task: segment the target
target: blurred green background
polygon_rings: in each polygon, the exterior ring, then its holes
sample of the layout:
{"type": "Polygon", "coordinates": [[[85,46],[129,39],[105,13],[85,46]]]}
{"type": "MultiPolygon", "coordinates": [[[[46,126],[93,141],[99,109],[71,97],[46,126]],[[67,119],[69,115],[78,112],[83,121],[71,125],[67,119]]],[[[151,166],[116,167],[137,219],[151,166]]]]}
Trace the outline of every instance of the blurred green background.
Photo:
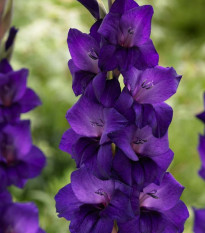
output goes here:
{"type": "MultiPolygon", "coordinates": [[[[44,104],[23,117],[32,119],[33,142],[43,150],[47,157],[47,165],[41,176],[28,182],[24,190],[20,190],[14,187],[10,188],[16,201],[35,201],[39,208],[41,226],[49,233],[63,233],[68,232],[68,222],[58,218],[55,212],[55,206],[54,197],[58,190],[69,182],[70,173],[76,168],[69,155],[60,151],[58,147],[62,134],[69,126],[65,118],[66,111],[78,100],[74,95],[71,88],[71,78],[67,65],[69,54],[66,41],[69,28],[74,27],[87,33],[94,20],[87,11],[75,0],[42,0],[38,1],[28,0],[19,0],[14,2],[14,13],[13,24],[20,29],[17,38],[12,63],[15,70],[25,66],[31,71],[28,83],[39,95],[44,104]]],[[[188,1],[184,0],[174,0],[170,1],[160,0],[155,1],[151,0],[138,0],[139,5],[148,4],[153,5],[155,12],[153,19],[152,38],[160,56],[160,66],[173,66],[179,74],[184,74],[177,93],[168,103],[174,108],[174,117],[169,131],[170,145],[175,154],[174,160],[169,170],[185,187],[182,199],[188,205],[191,217],[186,224],[185,233],[192,232],[193,215],[191,210],[193,206],[201,208],[205,206],[205,182],[200,179],[197,174],[200,164],[196,148],[197,148],[198,134],[203,132],[203,125],[193,116],[203,109],[202,95],[205,87],[205,0],[188,1]]]]}

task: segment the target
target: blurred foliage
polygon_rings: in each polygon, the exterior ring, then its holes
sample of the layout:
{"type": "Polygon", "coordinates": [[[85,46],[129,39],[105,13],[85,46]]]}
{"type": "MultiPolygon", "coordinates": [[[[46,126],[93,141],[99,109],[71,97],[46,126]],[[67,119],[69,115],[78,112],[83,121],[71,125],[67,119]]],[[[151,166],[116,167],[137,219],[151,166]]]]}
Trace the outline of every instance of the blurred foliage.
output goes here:
{"type": "MultiPolygon", "coordinates": [[[[49,233],[63,233],[68,232],[68,223],[63,219],[56,218],[54,197],[58,190],[69,182],[71,173],[76,167],[69,155],[60,151],[58,147],[62,134],[69,126],[65,118],[66,111],[77,101],[71,89],[71,78],[67,66],[69,55],[66,42],[68,29],[74,27],[87,33],[94,20],[87,11],[75,0],[43,0],[39,1],[27,0],[19,0],[14,2],[14,14],[13,25],[20,29],[16,42],[12,63],[15,70],[26,66],[30,71],[28,85],[38,93],[44,105],[23,116],[32,120],[33,142],[43,150],[47,157],[47,165],[41,176],[28,182],[24,190],[10,187],[16,201],[35,201],[39,208],[41,226],[49,233]]],[[[155,1],[149,0],[138,0],[139,5],[148,4],[153,5],[155,12],[153,19],[152,38],[160,56],[160,66],[174,66],[179,73],[184,75],[177,93],[168,103],[174,108],[174,117],[169,131],[170,145],[175,153],[175,157],[170,169],[174,176],[186,187],[182,198],[189,207],[191,216],[186,225],[184,233],[192,233],[192,224],[193,218],[191,210],[192,206],[205,207],[205,182],[200,179],[197,174],[200,164],[197,153],[198,133],[203,132],[203,126],[194,116],[203,109],[202,95],[205,88],[205,32],[204,28],[205,16],[205,7],[204,0],[189,1],[185,0],[175,0],[169,1],[159,0],[155,1]]]]}

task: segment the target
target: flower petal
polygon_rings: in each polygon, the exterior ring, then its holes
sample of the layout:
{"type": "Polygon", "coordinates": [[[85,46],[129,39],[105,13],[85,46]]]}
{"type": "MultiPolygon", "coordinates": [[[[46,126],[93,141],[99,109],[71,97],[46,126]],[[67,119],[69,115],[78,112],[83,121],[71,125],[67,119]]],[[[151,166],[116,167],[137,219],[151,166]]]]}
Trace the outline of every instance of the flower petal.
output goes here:
{"type": "Polygon", "coordinates": [[[135,68],[130,69],[129,71],[124,73],[125,81],[126,85],[127,84],[131,91],[134,99],[139,103],[144,104],[154,104],[162,102],[166,100],[172,96],[176,92],[181,76],[177,75],[176,71],[172,68],[167,68],[159,67],[159,66],[151,69],[147,69],[144,71],[140,71],[135,68]]]}
{"type": "Polygon", "coordinates": [[[66,152],[70,154],[72,154],[74,144],[75,144],[80,137],[80,135],[76,134],[72,129],[68,129],[63,135],[61,139],[61,141],[59,147],[61,150],[66,152]]]}
{"type": "Polygon", "coordinates": [[[58,212],[58,216],[60,217],[64,217],[65,219],[70,220],[72,219],[73,215],[75,215],[75,211],[79,209],[78,208],[83,204],[78,200],[74,194],[70,184],[67,185],[61,189],[59,191],[56,195],[55,197],[56,205],[56,211],[58,212]]]}
{"type": "Polygon", "coordinates": [[[194,224],[194,229],[193,229],[195,233],[201,233],[205,232],[205,220],[204,222],[205,216],[205,209],[195,209],[194,207],[194,213],[195,217],[194,224]]]}
{"type": "Polygon", "coordinates": [[[145,6],[140,6],[132,9],[123,14],[120,20],[120,25],[122,36],[124,38],[122,38],[129,47],[142,45],[148,41],[151,33],[151,21],[153,13],[153,9],[152,6],[148,5],[143,5],[145,6]]]}
{"type": "Polygon", "coordinates": [[[79,201],[84,202],[82,203],[93,204],[104,203],[104,196],[97,193],[99,190],[103,190],[110,198],[112,194],[114,189],[114,182],[110,180],[106,181],[101,180],[97,178],[93,175],[91,171],[85,168],[82,168],[72,173],[71,178],[71,183],[72,189],[76,197],[77,197],[79,201]]]}
{"type": "Polygon", "coordinates": [[[77,96],[84,93],[86,88],[91,81],[95,76],[95,74],[91,72],[87,71],[84,71],[80,69],[76,66],[75,65],[72,59],[70,60],[69,60],[68,64],[72,77],[72,87],[75,94],[77,96]]]}
{"type": "Polygon", "coordinates": [[[154,184],[149,185],[145,188],[143,190],[144,193],[151,193],[156,190],[155,196],[156,194],[157,198],[154,198],[151,196],[144,201],[142,205],[143,206],[147,208],[150,208],[159,211],[163,211],[168,210],[174,207],[177,203],[184,189],[182,185],[178,183],[170,173],[166,173],[163,178],[162,183],[158,186],[154,184]]]}
{"type": "Polygon", "coordinates": [[[198,150],[200,157],[202,163],[201,168],[199,171],[199,175],[204,179],[205,179],[205,136],[200,135],[199,137],[199,141],[198,150]]]}
{"type": "Polygon", "coordinates": [[[89,11],[94,17],[94,18],[99,19],[100,17],[99,13],[99,9],[98,2],[95,0],[76,0],[86,7],[89,11]]]}
{"type": "Polygon", "coordinates": [[[82,96],[78,101],[67,113],[66,117],[72,128],[76,133],[82,135],[82,136],[93,137],[99,137],[102,135],[103,129],[105,123],[104,121],[103,106],[100,105],[90,101],[86,97],[82,96]]]}
{"type": "Polygon", "coordinates": [[[94,38],[87,34],[83,33],[76,29],[70,29],[68,35],[68,40],[67,40],[70,53],[72,57],[74,63],[79,69],[97,74],[98,72],[98,61],[99,47],[97,43],[94,38]]]}
{"type": "Polygon", "coordinates": [[[42,104],[42,103],[40,99],[37,95],[32,89],[28,88],[27,88],[24,95],[23,96],[19,102],[19,103],[21,106],[21,112],[24,113],[28,112],[29,111],[42,104]]]}

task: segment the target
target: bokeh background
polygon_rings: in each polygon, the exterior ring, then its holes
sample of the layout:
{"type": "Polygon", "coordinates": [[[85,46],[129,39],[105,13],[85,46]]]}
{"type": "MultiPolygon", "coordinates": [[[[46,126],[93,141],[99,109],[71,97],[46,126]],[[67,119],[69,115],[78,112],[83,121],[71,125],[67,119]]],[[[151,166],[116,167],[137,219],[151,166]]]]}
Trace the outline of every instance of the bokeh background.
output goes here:
{"type": "MultiPolygon", "coordinates": [[[[69,54],[66,41],[69,28],[73,27],[88,32],[90,26],[95,22],[88,12],[75,0],[43,0],[38,1],[28,0],[14,1],[14,10],[13,25],[20,29],[17,37],[16,44],[12,60],[12,64],[15,69],[26,67],[31,71],[28,83],[39,95],[44,104],[23,117],[32,121],[33,142],[43,150],[47,157],[47,166],[40,177],[29,181],[24,190],[10,187],[16,201],[34,201],[38,205],[40,213],[40,223],[47,233],[63,233],[68,232],[68,222],[58,218],[55,212],[55,206],[54,197],[58,190],[68,183],[70,179],[70,173],[75,169],[75,165],[68,154],[61,152],[58,147],[62,134],[69,126],[65,118],[66,112],[77,100],[71,89],[71,77],[67,65],[69,54]]],[[[169,171],[186,187],[181,199],[187,204],[190,211],[190,217],[186,224],[185,233],[193,232],[192,227],[193,218],[192,206],[205,208],[205,182],[200,179],[197,174],[200,164],[197,152],[198,134],[203,132],[203,125],[193,116],[203,110],[202,94],[205,88],[205,0],[188,1],[184,0],[174,0],[170,1],[160,0],[138,0],[139,5],[148,4],[153,5],[155,12],[153,19],[152,38],[160,56],[160,66],[173,66],[179,74],[184,74],[177,93],[168,103],[174,108],[174,118],[169,130],[170,146],[176,155],[169,171]]]]}

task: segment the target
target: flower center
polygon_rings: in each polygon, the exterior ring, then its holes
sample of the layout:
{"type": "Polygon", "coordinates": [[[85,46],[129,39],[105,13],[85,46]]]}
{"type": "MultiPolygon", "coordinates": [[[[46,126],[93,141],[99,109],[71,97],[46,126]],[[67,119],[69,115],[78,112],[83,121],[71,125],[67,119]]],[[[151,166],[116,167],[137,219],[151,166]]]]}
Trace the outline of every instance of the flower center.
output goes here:
{"type": "Polygon", "coordinates": [[[127,48],[129,48],[133,46],[133,36],[135,32],[133,28],[131,27],[130,27],[126,30],[128,31],[122,32],[120,32],[119,41],[120,46],[127,48]]]}
{"type": "Polygon", "coordinates": [[[4,135],[2,140],[1,143],[0,149],[1,153],[6,161],[8,165],[13,165],[15,163],[16,159],[16,152],[13,142],[13,140],[6,135],[4,135]]]}
{"type": "Polygon", "coordinates": [[[95,126],[100,127],[102,128],[104,125],[104,123],[101,119],[97,122],[98,121],[90,121],[90,122],[93,127],[97,127],[95,126]]]}
{"type": "Polygon", "coordinates": [[[155,194],[157,194],[157,190],[152,190],[151,192],[145,193],[141,192],[140,195],[140,199],[139,197],[140,203],[140,207],[141,207],[145,206],[143,205],[145,201],[149,198],[159,199],[159,197],[155,194]]]}
{"type": "Polygon", "coordinates": [[[139,145],[142,144],[146,143],[148,141],[146,139],[142,139],[142,138],[137,137],[133,140],[133,144],[139,145]]]}
{"type": "Polygon", "coordinates": [[[147,80],[144,80],[141,85],[142,88],[148,90],[152,88],[154,86],[153,81],[147,82],[147,80]]]}
{"type": "Polygon", "coordinates": [[[12,87],[8,84],[7,84],[3,86],[0,91],[0,97],[2,101],[4,106],[9,107],[12,103],[15,92],[13,88],[10,88],[12,87]]]}
{"type": "Polygon", "coordinates": [[[110,201],[110,197],[108,195],[103,189],[100,189],[95,192],[96,194],[104,197],[104,200],[102,204],[103,204],[104,208],[108,205],[110,201]]]}
{"type": "Polygon", "coordinates": [[[98,55],[96,51],[95,51],[93,47],[88,53],[88,55],[91,59],[96,60],[98,60],[98,55]]]}

